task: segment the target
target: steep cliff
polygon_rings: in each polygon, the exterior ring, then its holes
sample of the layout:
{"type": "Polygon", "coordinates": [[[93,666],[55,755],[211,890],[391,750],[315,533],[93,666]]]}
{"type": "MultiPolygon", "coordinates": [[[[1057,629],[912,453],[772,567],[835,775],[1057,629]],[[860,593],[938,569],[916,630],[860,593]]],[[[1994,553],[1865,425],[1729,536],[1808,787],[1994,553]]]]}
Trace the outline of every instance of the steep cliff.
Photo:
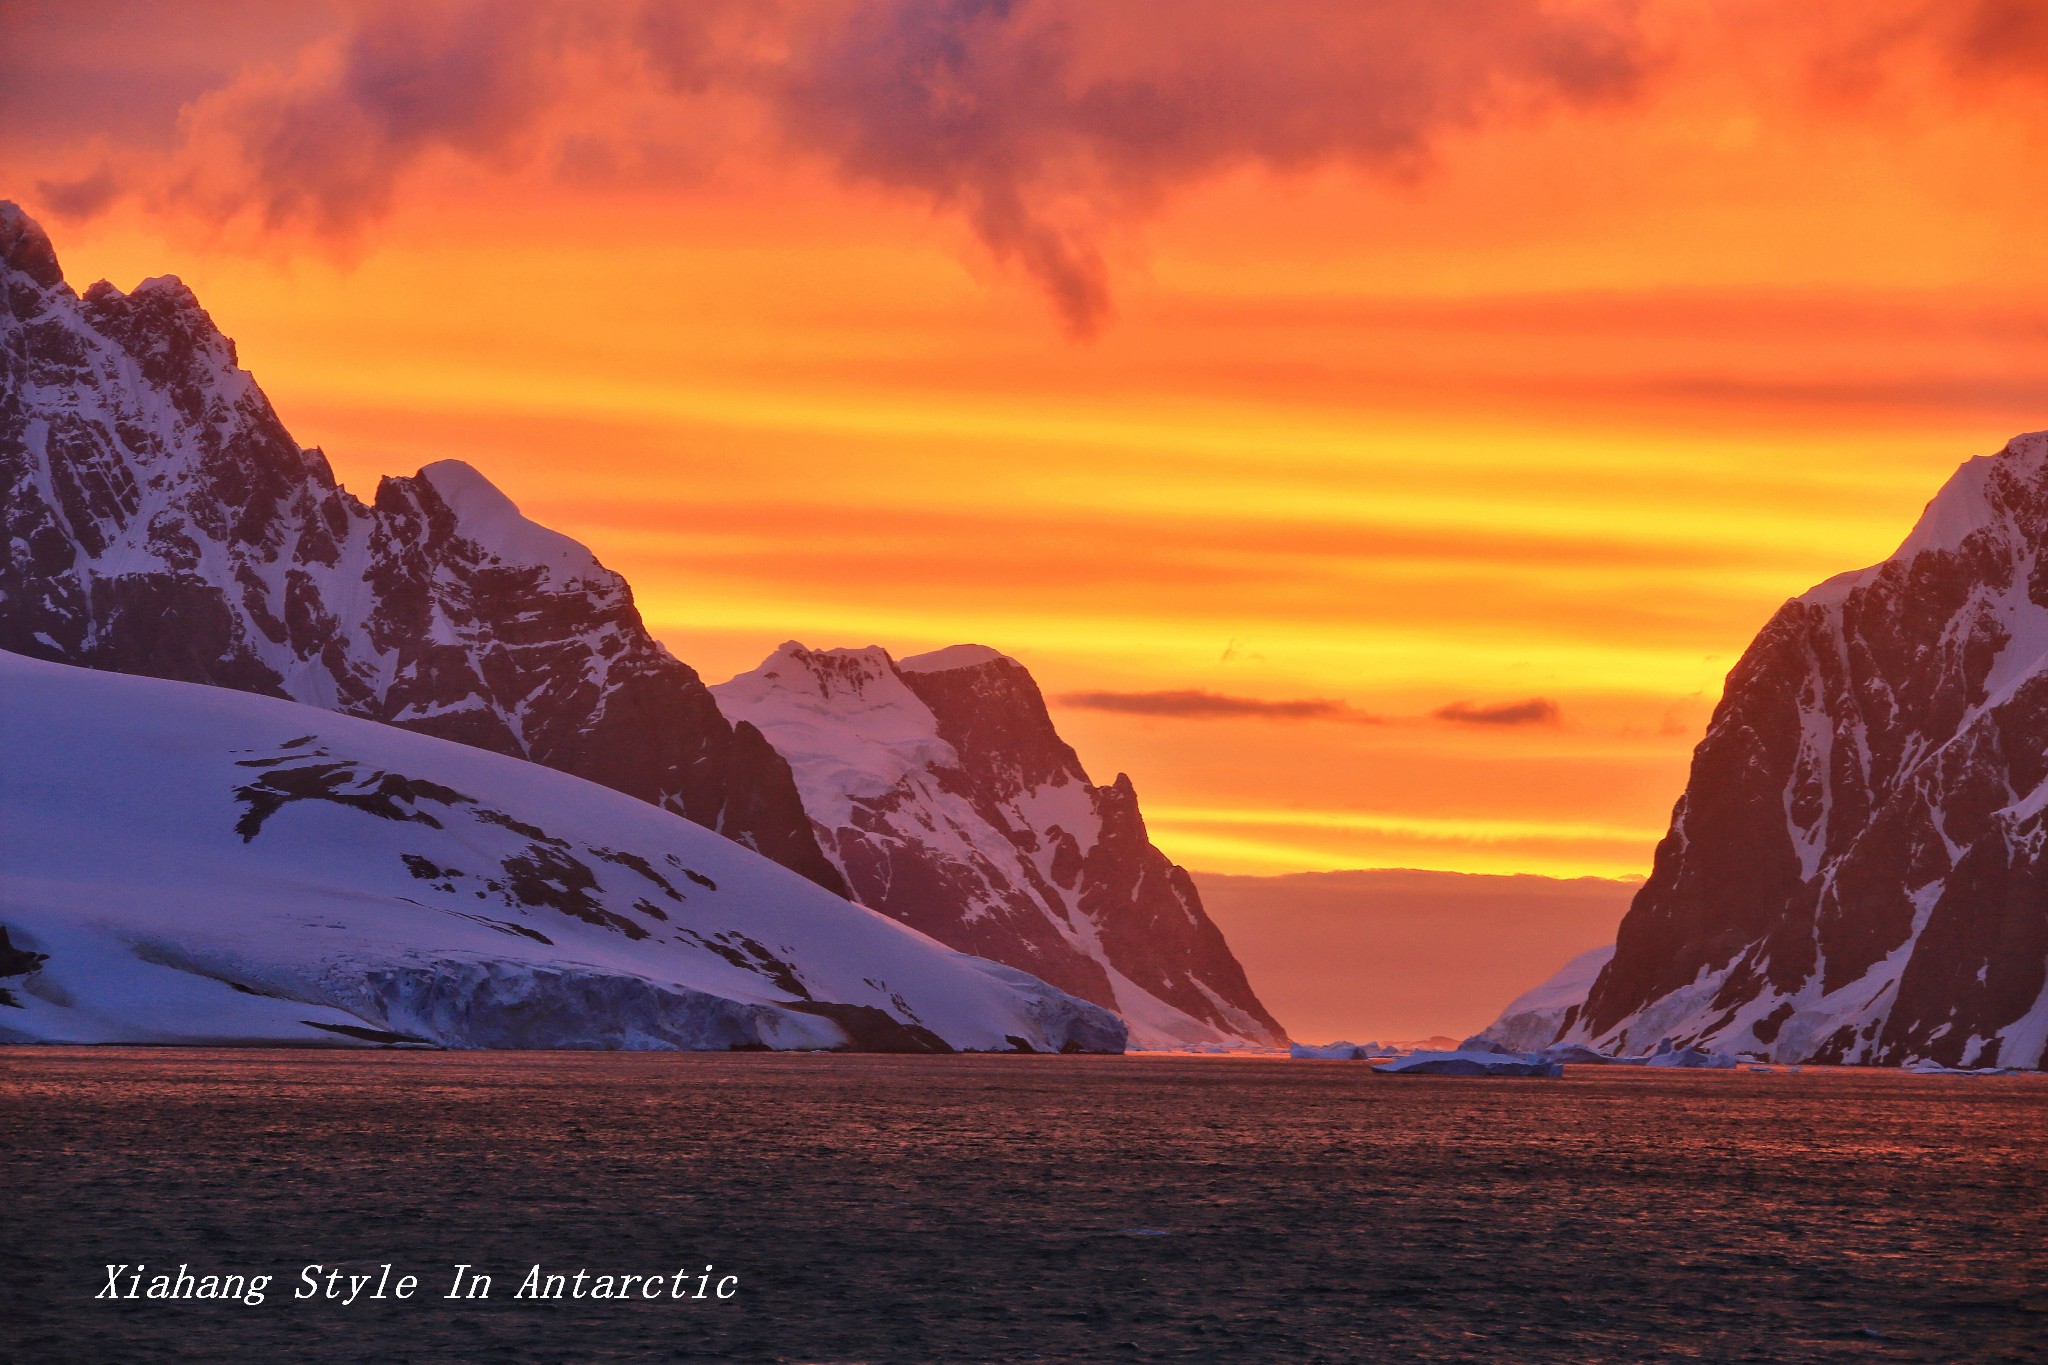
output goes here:
{"type": "Polygon", "coordinates": [[[1753,1049],[1783,1060],[2039,1067],[2048,1037],[2048,434],[2031,434],[1958,470],[1896,553],[1880,565],[1834,578],[1780,608],[1732,671],[1648,879],[1619,928],[1614,956],[1563,1028],[1564,1038],[1639,1051],[1666,1036],[1725,1051],[1753,1049]]]}

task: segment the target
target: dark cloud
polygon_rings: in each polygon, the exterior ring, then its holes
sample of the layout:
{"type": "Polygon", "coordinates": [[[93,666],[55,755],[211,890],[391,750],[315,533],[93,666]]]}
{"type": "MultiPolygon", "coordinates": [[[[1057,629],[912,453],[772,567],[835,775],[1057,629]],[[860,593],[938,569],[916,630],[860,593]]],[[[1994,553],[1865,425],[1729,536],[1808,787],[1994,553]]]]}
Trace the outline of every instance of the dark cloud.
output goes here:
{"type": "Polygon", "coordinates": [[[248,0],[36,0],[0,0],[0,145],[17,154],[26,147],[101,143],[163,155],[179,145],[179,110],[202,95],[230,84],[245,67],[282,61],[336,27],[336,6],[323,0],[255,4],[248,0]]]}
{"type": "MultiPolygon", "coordinates": [[[[1974,101],[1995,85],[2048,84],[2048,7],[2039,0],[1879,0],[1835,6],[1706,6],[1658,48],[1638,22],[1638,0],[690,0],[366,0],[337,7],[199,3],[174,7],[102,2],[27,8],[0,49],[0,130],[47,140],[54,126],[110,142],[122,184],[194,203],[208,215],[357,236],[388,208],[401,182],[443,156],[671,182],[723,161],[790,155],[819,161],[847,180],[915,199],[966,224],[990,254],[1033,281],[1076,335],[1099,328],[1112,311],[1109,249],[1179,191],[1244,168],[1284,174],[1338,165],[1402,181],[1426,175],[1440,146],[1467,131],[1636,99],[1668,65],[1733,44],[1772,80],[1810,76],[1831,97],[1862,100],[1892,88],[1916,100],[1927,80],[1974,101]],[[183,158],[159,149],[182,128],[183,158]]],[[[89,206],[84,180],[52,187],[89,206]]]]}
{"type": "MultiPolygon", "coordinates": [[[[737,137],[732,119],[700,117],[708,100],[746,107],[784,153],[821,160],[848,180],[915,197],[964,221],[991,253],[1034,281],[1076,335],[1098,328],[1112,308],[1103,241],[1186,185],[1245,166],[1288,172],[1339,162],[1402,178],[1423,171],[1439,138],[1461,129],[1631,96],[1646,67],[1627,0],[1430,0],[1229,0],[1113,5],[1081,0],[709,0],[697,5],[634,0],[595,5],[556,0],[385,0],[354,10],[344,31],[305,48],[290,67],[249,74],[187,107],[193,162],[177,190],[219,218],[252,211],[260,221],[354,235],[388,208],[397,184],[436,151],[506,164],[546,155],[544,127],[555,126],[554,160],[573,139],[581,165],[603,164],[591,137],[650,138],[700,142],[737,137]],[[667,112],[605,122],[603,107],[648,96],[668,100],[667,112]]],[[[690,161],[625,153],[608,160],[637,167],[690,161]]]]}
{"type": "Polygon", "coordinates": [[[1538,697],[1512,702],[1482,705],[1466,701],[1451,702],[1431,713],[1433,718],[1450,723],[1503,727],[1557,724],[1561,717],[1560,707],[1553,700],[1538,697]]]}
{"type": "Polygon", "coordinates": [[[79,179],[58,181],[40,180],[35,186],[40,204],[59,216],[76,220],[88,220],[104,212],[118,196],[121,189],[110,170],[103,168],[79,179]]]}
{"type": "Polygon", "coordinates": [[[1970,102],[1980,101],[1997,83],[2048,84],[2048,8],[2038,0],[1898,0],[1871,4],[1847,24],[1840,23],[1805,56],[1813,87],[1828,97],[1860,102],[1887,90],[1912,99],[1922,94],[1921,84],[1931,74],[1937,87],[1970,102]]]}
{"type": "Polygon", "coordinates": [[[1055,700],[1065,707],[1138,715],[1193,719],[1259,718],[1278,720],[1323,720],[1362,724],[1379,724],[1383,718],[1357,710],[1343,701],[1327,699],[1274,700],[1226,695],[1197,689],[1136,692],[1086,691],[1061,695],[1055,700]]]}
{"type": "Polygon", "coordinates": [[[1964,77],[1983,71],[2039,79],[2048,78],[2048,9],[2037,0],[1977,0],[1973,3],[1947,3],[1930,12],[1932,22],[1954,25],[1944,34],[1951,62],[1964,77]]]}
{"type": "MultiPolygon", "coordinates": [[[[1334,699],[1268,699],[1219,694],[1198,688],[1139,692],[1083,691],[1059,695],[1055,701],[1065,707],[1125,714],[1190,719],[1257,718],[1284,721],[1329,721],[1374,725],[1387,723],[1387,717],[1357,709],[1347,702],[1334,699]]],[[[1457,724],[1504,727],[1559,724],[1561,709],[1550,699],[1537,697],[1516,701],[1484,705],[1467,701],[1454,701],[1430,713],[1430,719],[1457,724]]]]}
{"type": "Polygon", "coordinates": [[[1110,309],[1106,272],[1096,243],[1106,221],[1143,211],[1183,184],[1248,164],[1287,172],[1339,160],[1407,177],[1425,165],[1435,140],[1448,131],[1561,104],[1614,100],[1634,92],[1644,66],[1625,7],[1590,5],[1569,14],[1539,0],[1290,0],[1248,6],[1237,0],[1181,0],[1171,5],[1103,5],[1091,0],[886,0],[846,7],[836,22],[805,26],[768,85],[776,114],[796,147],[826,156],[847,176],[915,194],[963,215],[992,252],[1018,266],[1045,290],[1071,331],[1083,335],[1100,325],[1110,309]]]}
{"type": "Polygon", "coordinates": [[[386,212],[399,179],[430,153],[443,149],[480,161],[513,162],[542,118],[568,91],[564,57],[585,34],[569,12],[548,0],[459,0],[455,3],[387,3],[368,5],[340,38],[308,47],[291,73],[255,75],[197,102],[188,115],[201,157],[225,151],[232,168],[224,183],[211,163],[196,168],[175,190],[221,214],[253,209],[267,226],[305,225],[336,234],[354,233],[386,212]]]}
{"type": "Polygon", "coordinates": [[[1031,21],[1030,7],[1007,0],[919,2],[858,6],[840,23],[811,32],[771,80],[772,104],[787,137],[801,151],[825,156],[846,176],[925,197],[937,206],[960,212],[996,257],[1015,263],[1043,289],[1071,331],[1090,332],[1109,311],[1106,267],[1086,235],[1057,225],[1051,200],[1064,195],[1058,179],[1079,169],[1059,163],[1080,151],[1072,76],[1073,36],[1065,25],[1031,21]]]}

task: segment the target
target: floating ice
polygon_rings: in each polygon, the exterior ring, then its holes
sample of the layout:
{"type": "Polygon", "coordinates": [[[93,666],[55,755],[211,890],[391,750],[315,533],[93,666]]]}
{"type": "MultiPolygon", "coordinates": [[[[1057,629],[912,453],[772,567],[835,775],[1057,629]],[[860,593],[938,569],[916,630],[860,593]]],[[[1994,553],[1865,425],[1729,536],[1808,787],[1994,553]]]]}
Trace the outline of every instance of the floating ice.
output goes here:
{"type": "Polygon", "coordinates": [[[1321,1045],[1295,1043],[1290,1046],[1289,1055],[1296,1059],[1331,1060],[1368,1060],[1398,1055],[1397,1050],[1377,1043],[1355,1044],[1345,1040],[1321,1045]]]}
{"type": "Polygon", "coordinates": [[[1694,1069],[1734,1069],[1738,1064],[1737,1059],[1731,1055],[1707,1052],[1692,1047],[1678,1048],[1667,1038],[1660,1041],[1656,1049],[1641,1064],[1651,1067],[1694,1069]]]}
{"type": "Polygon", "coordinates": [[[1548,1060],[1537,1054],[1508,1054],[1478,1051],[1457,1050],[1453,1051],[1419,1051],[1381,1065],[1377,1069],[1381,1074],[1404,1075],[1495,1076],[1558,1078],[1564,1074],[1562,1062],[1548,1060]]]}

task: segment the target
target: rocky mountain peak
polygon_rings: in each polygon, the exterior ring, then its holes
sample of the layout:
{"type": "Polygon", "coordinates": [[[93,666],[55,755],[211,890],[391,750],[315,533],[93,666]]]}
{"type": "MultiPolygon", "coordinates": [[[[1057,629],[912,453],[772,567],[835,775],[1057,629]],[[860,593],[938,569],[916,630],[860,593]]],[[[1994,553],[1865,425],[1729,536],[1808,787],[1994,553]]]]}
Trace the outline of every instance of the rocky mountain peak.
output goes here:
{"type": "Polygon", "coordinates": [[[812,650],[794,641],[783,644],[758,667],[713,688],[721,708],[732,719],[755,724],[791,765],[811,819],[830,829],[852,821],[855,804],[884,796],[916,770],[958,767],[958,753],[940,737],[937,721],[881,648],[812,650]]]}
{"type": "Polygon", "coordinates": [[[1272,1043],[1284,1036],[1252,992],[1186,875],[1148,842],[1130,779],[1097,788],[1056,729],[1033,677],[1020,662],[982,645],[956,646],[896,662],[881,648],[814,650],[790,641],[754,669],[712,689],[728,718],[757,727],[790,764],[821,845],[859,900],[955,947],[1017,967],[1123,1013],[1142,1046],[1241,1039],[1272,1043]]]}
{"type": "Polygon", "coordinates": [[[54,289],[63,283],[63,274],[51,240],[38,223],[12,201],[0,200],[0,267],[24,276],[40,289],[54,289]]]}
{"type": "Polygon", "coordinates": [[[2048,435],[2033,433],[1959,468],[1888,560],[1835,578],[1784,604],[1733,668],[1648,879],[1619,931],[1615,954],[1566,1028],[1568,1039],[1640,1050],[1664,1037],[1795,1060],[2038,1065],[2048,1038],[2048,474],[2048,435]]]}
{"type": "Polygon", "coordinates": [[[2030,556],[2048,541],[2048,431],[2018,435],[1996,454],[1974,457],[1964,462],[1928,503],[1920,518],[1893,554],[1873,566],[1834,576],[1795,600],[1822,606],[1836,606],[1850,591],[1873,584],[1886,573],[1903,574],[1923,555],[1981,555],[2010,564],[2016,556],[2030,556]]]}
{"type": "Polygon", "coordinates": [[[246,402],[259,407],[270,421],[276,420],[248,374],[240,369],[236,344],[220,330],[192,292],[177,277],[160,277],[145,281],[128,295],[102,281],[87,291],[78,312],[91,329],[116,344],[144,382],[169,396],[188,423],[220,425],[225,419],[225,410],[246,402]]]}
{"type": "Polygon", "coordinates": [[[371,506],[336,485],[323,454],[298,446],[191,290],[171,275],[146,281],[129,294],[103,284],[78,297],[62,284],[46,239],[18,209],[0,216],[10,283],[0,295],[0,648],[46,659],[281,696],[553,766],[686,815],[842,893],[845,885],[818,849],[786,765],[755,732],[728,724],[698,677],[648,634],[624,582],[573,540],[535,524],[472,466],[448,460],[382,483],[371,506]]]}
{"type": "Polygon", "coordinates": [[[937,719],[940,736],[960,754],[966,766],[980,774],[998,799],[1009,799],[1036,788],[1088,783],[1087,775],[1073,749],[1060,737],[1035,680],[1023,663],[982,646],[957,646],[950,650],[913,657],[924,666],[902,671],[905,682],[937,719]],[[947,666],[933,666],[931,661],[950,655],[947,666]]]}
{"type": "Polygon", "coordinates": [[[425,465],[415,479],[431,488],[452,516],[452,532],[509,565],[541,569],[551,585],[565,590],[584,584],[609,586],[617,576],[604,569],[588,549],[569,537],[527,519],[515,504],[480,472],[462,460],[447,459],[425,465]]]}
{"type": "Polygon", "coordinates": [[[1015,664],[1015,660],[988,646],[969,643],[963,643],[908,657],[896,662],[896,667],[905,673],[923,673],[948,671],[956,669],[977,667],[984,664],[1000,661],[1015,664]]]}
{"type": "Polygon", "coordinates": [[[879,688],[884,704],[893,692],[900,691],[898,668],[881,646],[812,650],[797,641],[786,641],[756,671],[762,681],[816,690],[821,700],[859,700],[879,688]]]}

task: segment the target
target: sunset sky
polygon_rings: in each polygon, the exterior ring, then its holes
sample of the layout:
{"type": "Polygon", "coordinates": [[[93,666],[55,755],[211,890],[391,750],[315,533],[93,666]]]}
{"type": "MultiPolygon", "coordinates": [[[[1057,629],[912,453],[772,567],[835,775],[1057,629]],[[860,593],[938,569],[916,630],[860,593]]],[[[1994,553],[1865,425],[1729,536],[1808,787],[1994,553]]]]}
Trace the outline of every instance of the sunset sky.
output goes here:
{"type": "Polygon", "coordinates": [[[1624,877],[1644,872],[1727,668],[1782,599],[1889,552],[1954,465],[2048,422],[2048,5],[2009,0],[1279,3],[966,3],[0,4],[0,189],[48,227],[74,286],[176,273],[194,288],[302,443],[321,446],[350,488],[459,456],[629,578],[656,634],[712,682],[751,667],[783,639],[911,652],[974,639],[1025,661],[1096,779],[1131,773],[1159,845],[1190,867],[1248,874],[1381,866],[1624,877]]]}

